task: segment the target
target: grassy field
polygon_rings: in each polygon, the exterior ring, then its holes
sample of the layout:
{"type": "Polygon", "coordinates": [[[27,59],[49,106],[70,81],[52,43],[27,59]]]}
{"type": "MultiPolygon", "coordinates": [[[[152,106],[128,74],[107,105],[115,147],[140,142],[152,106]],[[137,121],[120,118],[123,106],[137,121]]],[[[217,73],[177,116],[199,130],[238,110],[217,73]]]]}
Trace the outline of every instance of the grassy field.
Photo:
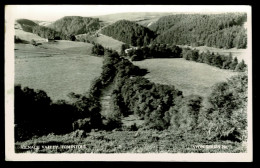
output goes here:
{"type": "Polygon", "coordinates": [[[102,62],[102,58],[87,55],[91,50],[91,45],[86,43],[65,41],[61,41],[57,42],[54,42],[54,44],[47,43],[43,43],[38,46],[33,46],[29,44],[15,44],[15,83],[23,86],[27,86],[36,89],[41,89],[47,92],[48,95],[54,100],[63,99],[67,99],[67,94],[71,92],[80,93],[86,92],[89,88],[92,80],[100,75],[101,71],[102,62]]]}
{"type": "Polygon", "coordinates": [[[87,133],[86,132],[77,130],[77,131],[64,135],[56,135],[50,134],[46,136],[36,137],[30,140],[23,142],[17,142],[15,145],[16,152],[39,153],[109,153],[237,153],[246,152],[246,148],[245,144],[236,142],[226,141],[212,141],[200,136],[194,136],[194,134],[175,133],[168,130],[160,131],[155,130],[121,131],[94,131],[87,133]],[[79,145],[78,148],[72,148],[73,145],[79,145]],[[34,147],[34,149],[24,149],[27,148],[31,148],[34,147]]]}
{"type": "Polygon", "coordinates": [[[89,40],[90,38],[90,42],[94,42],[102,45],[103,47],[108,48],[115,50],[119,52],[121,52],[121,48],[122,44],[125,44],[122,42],[105,35],[101,34],[100,33],[98,37],[84,34],[81,34],[76,36],[77,38],[82,37],[88,37],[89,40]]]}
{"type": "Polygon", "coordinates": [[[232,76],[238,74],[237,72],[233,72],[228,70],[223,70],[206,64],[193,62],[194,61],[188,61],[181,58],[179,59],[147,59],[143,61],[137,61],[133,63],[141,68],[146,68],[150,72],[145,77],[151,81],[157,83],[163,84],[174,85],[178,89],[182,91],[184,95],[197,94],[202,96],[206,96],[211,90],[211,88],[215,83],[223,81],[232,76]]]}
{"type": "Polygon", "coordinates": [[[101,35],[95,39],[95,42],[100,44],[104,47],[106,48],[110,48],[119,52],[120,54],[122,44],[125,44],[122,42],[112,38],[105,35],[101,35]]]}
{"type": "Polygon", "coordinates": [[[47,40],[43,38],[42,38],[39,36],[35,34],[27,32],[24,31],[19,29],[15,29],[15,35],[19,37],[20,39],[30,42],[33,38],[36,42],[40,43],[38,42],[44,42],[47,40]]]}

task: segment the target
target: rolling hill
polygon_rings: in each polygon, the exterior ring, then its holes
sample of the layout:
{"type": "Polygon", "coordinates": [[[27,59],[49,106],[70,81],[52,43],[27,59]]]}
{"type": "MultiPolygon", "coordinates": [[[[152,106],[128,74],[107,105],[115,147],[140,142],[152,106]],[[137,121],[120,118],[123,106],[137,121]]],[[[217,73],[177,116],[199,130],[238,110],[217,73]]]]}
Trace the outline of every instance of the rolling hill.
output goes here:
{"type": "MultiPolygon", "coordinates": [[[[102,70],[101,68],[103,59],[99,57],[90,56],[92,47],[93,45],[88,43],[68,41],[64,40],[60,40],[55,42],[42,42],[41,45],[35,46],[28,44],[15,44],[15,84],[21,84],[22,86],[26,86],[37,89],[41,89],[47,92],[47,93],[51,98],[52,100],[56,100],[63,99],[68,100],[67,94],[71,92],[79,93],[83,93],[87,91],[91,85],[92,80],[99,76],[102,70]]],[[[27,36],[27,41],[29,38],[34,36],[27,36]]]]}
{"type": "Polygon", "coordinates": [[[134,22],[126,20],[121,20],[109,25],[102,29],[101,33],[123,42],[126,43],[130,44],[133,46],[139,46],[148,45],[156,36],[156,34],[152,31],[146,27],[140,25],[134,22]]]}
{"type": "Polygon", "coordinates": [[[78,34],[82,34],[98,30],[100,28],[100,24],[99,19],[95,18],[88,17],[72,16],[67,16],[60,19],[49,25],[47,26],[54,29],[55,30],[64,34],[72,34],[76,35],[78,34]]]}
{"type": "Polygon", "coordinates": [[[17,29],[21,29],[27,32],[32,32],[33,27],[37,26],[38,24],[33,21],[26,19],[19,19],[15,21],[15,28],[17,29]]]}
{"type": "Polygon", "coordinates": [[[213,85],[219,82],[227,81],[226,79],[238,74],[237,72],[229,71],[221,69],[208,65],[202,63],[198,63],[190,61],[187,61],[181,58],[170,59],[166,58],[167,59],[149,59],[141,61],[134,61],[133,63],[141,68],[146,68],[149,72],[145,77],[149,79],[150,81],[161,84],[172,85],[176,86],[176,88],[182,91],[185,96],[195,94],[202,96],[207,96],[211,91],[213,85]]]}
{"type": "Polygon", "coordinates": [[[15,36],[21,39],[22,40],[29,42],[32,40],[34,40],[39,43],[40,42],[45,42],[46,40],[46,39],[39,36],[35,34],[28,32],[26,32],[20,29],[16,29],[15,32],[15,36]]]}

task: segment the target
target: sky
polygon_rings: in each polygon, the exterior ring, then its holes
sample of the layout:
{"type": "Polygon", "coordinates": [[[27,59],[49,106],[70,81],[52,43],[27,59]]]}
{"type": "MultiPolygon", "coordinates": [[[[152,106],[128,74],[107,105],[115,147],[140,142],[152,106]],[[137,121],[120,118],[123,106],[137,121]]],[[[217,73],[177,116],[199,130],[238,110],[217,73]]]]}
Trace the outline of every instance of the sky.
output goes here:
{"type": "Polygon", "coordinates": [[[6,8],[6,18],[12,18],[17,19],[22,18],[34,20],[47,21],[54,21],[61,18],[65,16],[94,16],[110,14],[116,13],[131,12],[204,12],[208,13],[223,12],[247,12],[250,10],[250,6],[234,5],[195,5],[191,6],[183,5],[8,5],[6,8]]]}

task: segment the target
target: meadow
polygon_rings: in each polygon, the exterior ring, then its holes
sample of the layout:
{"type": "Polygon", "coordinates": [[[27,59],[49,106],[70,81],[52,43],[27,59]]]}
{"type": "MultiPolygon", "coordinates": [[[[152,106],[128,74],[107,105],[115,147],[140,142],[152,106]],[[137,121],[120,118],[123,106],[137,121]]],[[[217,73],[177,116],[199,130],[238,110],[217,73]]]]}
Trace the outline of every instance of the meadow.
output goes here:
{"type": "Polygon", "coordinates": [[[52,100],[67,99],[67,93],[74,92],[80,94],[87,92],[90,86],[93,79],[99,76],[102,71],[101,67],[102,65],[102,58],[86,55],[91,52],[91,45],[86,43],[76,42],[62,41],[54,42],[54,44],[47,43],[43,43],[38,46],[33,46],[29,44],[15,44],[15,84],[20,84],[24,87],[27,86],[31,88],[44,90],[50,96],[52,100]]]}
{"type": "Polygon", "coordinates": [[[205,96],[209,94],[211,90],[211,88],[215,83],[222,82],[234,75],[239,74],[233,71],[220,69],[206,64],[189,61],[185,60],[181,58],[176,58],[174,59],[148,59],[141,61],[134,61],[133,63],[141,68],[146,68],[149,73],[145,77],[151,81],[157,83],[170,85],[174,85],[178,89],[182,91],[184,95],[188,95],[195,94],[205,96]]]}
{"type": "Polygon", "coordinates": [[[120,53],[122,44],[124,44],[123,42],[119,41],[105,35],[98,35],[100,36],[96,38],[95,41],[96,43],[100,44],[104,47],[106,48],[110,48],[114,50],[115,50],[120,53]]]}
{"type": "MultiPolygon", "coordinates": [[[[106,48],[109,48],[115,50],[120,53],[122,44],[125,44],[122,42],[105,35],[101,34],[100,33],[98,37],[94,35],[81,34],[76,36],[77,39],[81,38],[85,38],[89,40],[92,44],[92,42],[97,43],[101,45],[106,48]]],[[[89,44],[88,42],[87,44],[89,44]]]]}
{"type": "Polygon", "coordinates": [[[19,37],[21,39],[29,42],[33,39],[37,42],[44,42],[47,41],[43,38],[35,34],[29,32],[25,32],[25,31],[19,29],[15,29],[15,35],[19,37]]]}

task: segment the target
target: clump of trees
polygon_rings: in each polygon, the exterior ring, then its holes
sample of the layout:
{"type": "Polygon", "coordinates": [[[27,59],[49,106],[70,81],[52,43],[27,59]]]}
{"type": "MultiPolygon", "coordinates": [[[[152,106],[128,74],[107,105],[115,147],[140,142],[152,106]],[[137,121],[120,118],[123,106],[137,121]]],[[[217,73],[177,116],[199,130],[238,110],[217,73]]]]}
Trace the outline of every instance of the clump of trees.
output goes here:
{"type": "MultiPolygon", "coordinates": [[[[181,56],[182,49],[179,47],[175,45],[171,46],[167,46],[166,44],[160,44],[154,45],[156,44],[152,44],[148,46],[139,47],[135,48],[131,48],[127,50],[128,54],[123,51],[120,52],[125,54],[122,54],[129,57],[134,61],[138,61],[149,58],[180,58],[181,56]]],[[[123,50],[126,47],[122,47],[123,50]]]]}
{"type": "Polygon", "coordinates": [[[130,114],[134,114],[144,119],[150,128],[165,129],[169,124],[169,122],[165,122],[164,116],[166,111],[173,105],[173,101],[172,101],[175,97],[182,96],[182,92],[176,90],[173,86],[161,85],[157,85],[142,77],[146,72],[146,71],[138,67],[133,65],[129,60],[119,56],[116,52],[105,56],[104,66],[102,76],[114,82],[115,86],[112,95],[112,100],[113,109],[107,118],[116,125],[120,120],[122,116],[125,116],[130,114]],[[107,75],[114,76],[114,80],[107,76],[107,75]]]}
{"type": "Polygon", "coordinates": [[[34,45],[32,46],[37,46],[37,43],[33,38],[30,42],[30,44],[34,45]]]}
{"type": "Polygon", "coordinates": [[[104,55],[105,50],[103,46],[99,44],[95,43],[93,47],[92,48],[92,54],[97,55],[104,55]]]}
{"type": "Polygon", "coordinates": [[[174,106],[173,101],[176,97],[182,96],[182,92],[174,88],[174,86],[161,85],[153,83],[148,80],[144,78],[139,76],[140,77],[134,77],[130,79],[123,79],[123,80],[118,87],[118,89],[121,93],[123,102],[127,108],[129,113],[135,114],[146,121],[147,126],[155,129],[162,130],[168,128],[169,124],[168,116],[166,114],[170,107],[174,106]],[[126,83],[123,86],[122,83],[126,83]]]}
{"type": "Polygon", "coordinates": [[[182,51],[182,57],[187,60],[191,60],[197,62],[204,63],[223,69],[228,69],[240,72],[242,72],[246,71],[247,67],[243,59],[239,64],[236,57],[232,58],[232,56],[230,53],[229,56],[221,55],[217,53],[218,54],[210,53],[209,51],[205,52],[199,53],[199,51],[195,49],[193,50],[189,48],[184,48],[182,51]]]}
{"type": "Polygon", "coordinates": [[[154,32],[149,29],[134,22],[126,20],[120,20],[102,29],[102,33],[113,38],[123,42],[129,44],[133,46],[144,46],[150,44],[153,39],[155,39],[156,35],[154,32]]]}
{"type": "Polygon", "coordinates": [[[227,139],[241,141],[245,140],[247,136],[247,96],[248,82],[248,78],[246,74],[242,74],[237,76],[232,77],[226,82],[219,83],[214,86],[212,92],[209,96],[204,103],[204,108],[200,111],[199,122],[200,123],[198,126],[203,135],[211,139],[213,138],[222,139],[227,139]]]}
{"type": "Polygon", "coordinates": [[[202,109],[202,104],[203,98],[197,95],[191,95],[183,98],[184,97],[179,97],[176,99],[174,101],[175,106],[170,107],[169,111],[167,111],[166,115],[169,123],[172,130],[182,132],[196,132],[196,129],[199,123],[198,117],[199,117],[200,110],[202,109]]]}

